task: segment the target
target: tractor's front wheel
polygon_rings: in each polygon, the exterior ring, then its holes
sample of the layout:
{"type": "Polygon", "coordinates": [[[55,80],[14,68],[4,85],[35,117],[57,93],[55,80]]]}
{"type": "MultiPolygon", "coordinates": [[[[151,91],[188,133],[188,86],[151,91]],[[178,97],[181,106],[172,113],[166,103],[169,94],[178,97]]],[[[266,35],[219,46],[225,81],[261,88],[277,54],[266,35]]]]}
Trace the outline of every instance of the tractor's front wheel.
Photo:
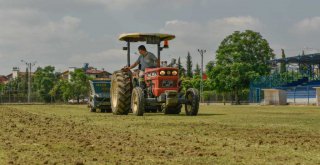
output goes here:
{"type": "Polygon", "coordinates": [[[145,102],[144,93],[141,87],[135,87],[132,92],[131,103],[131,108],[134,115],[139,116],[143,116],[145,108],[145,102]]]}
{"type": "Polygon", "coordinates": [[[199,93],[197,89],[191,88],[189,89],[188,89],[185,96],[186,102],[185,107],[185,111],[187,116],[196,116],[198,114],[199,106],[199,93]]]}
{"type": "Polygon", "coordinates": [[[130,111],[131,99],[131,91],[132,87],[131,80],[131,75],[127,72],[123,71],[119,70],[121,71],[115,71],[112,76],[111,87],[111,106],[113,114],[118,115],[128,115],[129,111],[130,111]]]}

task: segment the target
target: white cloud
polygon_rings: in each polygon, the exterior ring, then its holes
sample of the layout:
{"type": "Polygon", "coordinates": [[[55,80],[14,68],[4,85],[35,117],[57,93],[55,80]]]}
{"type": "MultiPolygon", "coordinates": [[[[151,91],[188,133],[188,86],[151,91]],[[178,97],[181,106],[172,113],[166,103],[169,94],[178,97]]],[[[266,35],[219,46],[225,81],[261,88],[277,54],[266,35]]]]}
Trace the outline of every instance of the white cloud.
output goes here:
{"type": "Polygon", "coordinates": [[[214,59],[215,50],[223,39],[228,35],[233,33],[235,31],[241,31],[249,29],[260,31],[263,27],[262,23],[256,18],[249,16],[240,16],[238,17],[228,17],[214,20],[210,20],[204,23],[176,20],[167,21],[164,27],[159,31],[162,32],[175,34],[177,38],[174,42],[174,52],[171,54],[176,54],[176,58],[178,56],[185,57],[188,51],[190,51],[196,61],[200,62],[198,54],[197,49],[202,48],[207,49],[208,51],[205,61],[212,60],[214,59]]]}
{"type": "Polygon", "coordinates": [[[168,9],[179,9],[188,6],[192,6],[198,4],[202,5],[206,5],[207,4],[209,0],[161,0],[163,1],[155,0],[77,0],[78,3],[86,5],[94,5],[103,6],[108,10],[127,10],[125,11],[132,10],[147,10],[151,9],[155,7],[162,7],[168,9]]]}
{"type": "Polygon", "coordinates": [[[10,71],[12,67],[19,65],[21,59],[36,61],[40,64],[47,63],[54,65],[59,63],[63,63],[63,57],[67,56],[73,53],[79,53],[79,49],[89,40],[86,34],[80,29],[81,19],[73,16],[64,16],[59,19],[49,19],[46,14],[35,9],[29,8],[9,8],[7,9],[0,9],[0,39],[1,69],[6,72],[10,71]]]}
{"type": "Polygon", "coordinates": [[[33,10],[23,10],[21,11],[17,10],[13,10],[5,11],[1,10],[0,15],[0,43],[5,44],[12,44],[21,46],[23,45],[27,47],[32,44],[40,44],[46,42],[51,42],[54,40],[59,40],[59,42],[76,38],[83,35],[78,28],[81,21],[79,18],[68,16],[61,18],[61,20],[54,21],[44,18],[40,13],[33,10]]]}
{"type": "Polygon", "coordinates": [[[156,0],[80,0],[81,3],[95,5],[102,5],[106,7],[107,9],[112,10],[117,10],[124,9],[130,7],[135,8],[133,7],[137,7],[146,3],[149,3],[156,0]]]}
{"type": "MultiPolygon", "coordinates": [[[[180,37],[185,38],[190,38],[197,39],[197,38],[201,40],[208,38],[212,38],[212,39],[216,38],[216,40],[221,40],[221,37],[224,37],[229,34],[237,30],[240,31],[249,29],[256,30],[261,29],[262,25],[259,20],[250,16],[246,16],[248,17],[229,17],[215,20],[211,20],[207,22],[203,23],[183,21],[177,20],[167,21],[164,28],[161,29],[162,32],[166,32],[173,33],[180,37]]],[[[197,42],[199,42],[198,39],[197,42]]]]}
{"type": "Polygon", "coordinates": [[[295,24],[292,30],[292,32],[299,34],[308,34],[316,32],[320,32],[320,16],[317,17],[307,18],[306,18],[302,20],[295,24]]]}
{"type": "Polygon", "coordinates": [[[213,21],[212,25],[214,25],[222,27],[229,27],[242,28],[240,29],[247,28],[257,28],[261,26],[261,25],[260,21],[256,18],[254,18],[250,16],[240,16],[238,17],[229,17],[221,19],[220,19],[213,21]]]}
{"type": "MultiPolygon", "coordinates": [[[[78,66],[81,65],[87,62],[95,67],[100,68],[98,69],[104,68],[111,72],[112,71],[116,69],[120,69],[126,65],[126,52],[120,49],[120,48],[118,49],[110,49],[99,52],[94,53],[82,54],[73,56],[68,59],[69,66],[70,65],[78,66]]],[[[133,56],[132,57],[131,61],[136,59],[133,56]]]]}

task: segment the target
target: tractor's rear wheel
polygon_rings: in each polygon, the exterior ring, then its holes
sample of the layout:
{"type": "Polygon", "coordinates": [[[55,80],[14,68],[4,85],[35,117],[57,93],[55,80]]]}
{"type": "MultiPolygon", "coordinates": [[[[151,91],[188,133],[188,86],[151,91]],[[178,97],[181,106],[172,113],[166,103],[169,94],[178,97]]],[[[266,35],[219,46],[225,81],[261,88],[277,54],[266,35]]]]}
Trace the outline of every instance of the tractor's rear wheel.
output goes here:
{"type": "Polygon", "coordinates": [[[198,114],[199,106],[199,93],[197,89],[191,88],[187,90],[185,97],[186,101],[185,108],[186,115],[191,116],[196,116],[198,114]]]}
{"type": "Polygon", "coordinates": [[[145,108],[145,102],[144,93],[141,87],[135,87],[132,92],[131,103],[131,108],[134,115],[139,116],[143,116],[145,108]]]}
{"type": "Polygon", "coordinates": [[[115,71],[112,76],[111,87],[111,106],[113,114],[118,115],[126,115],[128,114],[130,110],[131,100],[131,93],[132,87],[131,80],[131,76],[128,72],[120,71],[122,70],[118,71],[115,71]]]}

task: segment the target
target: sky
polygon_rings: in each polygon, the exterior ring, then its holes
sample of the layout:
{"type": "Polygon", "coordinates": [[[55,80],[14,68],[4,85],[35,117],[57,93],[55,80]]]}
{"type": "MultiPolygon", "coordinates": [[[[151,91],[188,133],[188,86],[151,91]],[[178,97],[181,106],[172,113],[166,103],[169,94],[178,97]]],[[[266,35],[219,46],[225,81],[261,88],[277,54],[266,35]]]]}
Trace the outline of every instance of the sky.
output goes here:
{"type": "MultiPolygon", "coordinates": [[[[27,66],[20,61],[36,62],[35,68],[50,65],[55,66],[57,72],[62,72],[71,67],[82,67],[84,63],[88,63],[92,66],[112,72],[126,65],[126,52],[121,49],[126,44],[118,40],[119,34],[133,32],[156,32],[167,33],[176,35],[176,39],[169,42],[170,48],[162,51],[162,61],[180,57],[184,66],[187,53],[190,52],[193,60],[193,65],[200,64],[200,56],[197,49],[206,49],[208,53],[204,54],[204,63],[215,59],[215,52],[223,39],[235,31],[253,30],[259,32],[268,41],[278,58],[283,47],[287,56],[300,55],[303,49],[307,53],[315,53],[320,52],[320,23],[319,0],[191,0],[55,0],[0,0],[0,75],[10,74],[13,67],[19,67],[23,72],[27,66]]],[[[148,50],[156,54],[155,47],[151,45],[146,45],[148,50]]],[[[138,44],[133,44],[132,53],[137,52],[138,44]]],[[[139,57],[133,53],[131,62],[139,57]]]]}

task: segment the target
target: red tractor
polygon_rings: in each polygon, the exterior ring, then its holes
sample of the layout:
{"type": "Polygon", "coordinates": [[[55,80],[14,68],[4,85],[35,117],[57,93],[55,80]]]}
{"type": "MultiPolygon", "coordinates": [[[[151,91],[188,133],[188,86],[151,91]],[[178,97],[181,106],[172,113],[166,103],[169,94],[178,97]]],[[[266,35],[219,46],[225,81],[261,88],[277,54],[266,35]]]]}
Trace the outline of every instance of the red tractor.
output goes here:
{"type": "Polygon", "coordinates": [[[126,115],[130,112],[138,116],[142,116],[146,112],[153,112],[160,111],[166,114],[178,114],[181,112],[182,104],[184,104],[186,115],[190,116],[194,116],[198,114],[199,106],[199,93],[197,89],[192,88],[188,89],[185,93],[181,92],[181,84],[179,77],[178,69],[174,67],[160,66],[160,53],[164,48],[168,48],[166,44],[161,48],[161,42],[166,42],[175,38],[174,35],[154,33],[131,33],[129,34],[124,34],[120,35],[119,40],[124,41],[128,44],[123,50],[127,50],[127,66],[130,66],[130,43],[135,42],[145,42],[148,44],[153,44],[157,45],[158,64],[156,68],[146,68],[145,71],[144,78],[136,77],[134,73],[127,69],[122,69],[114,72],[112,76],[111,85],[111,105],[113,114],[118,115],[126,115]]]}

